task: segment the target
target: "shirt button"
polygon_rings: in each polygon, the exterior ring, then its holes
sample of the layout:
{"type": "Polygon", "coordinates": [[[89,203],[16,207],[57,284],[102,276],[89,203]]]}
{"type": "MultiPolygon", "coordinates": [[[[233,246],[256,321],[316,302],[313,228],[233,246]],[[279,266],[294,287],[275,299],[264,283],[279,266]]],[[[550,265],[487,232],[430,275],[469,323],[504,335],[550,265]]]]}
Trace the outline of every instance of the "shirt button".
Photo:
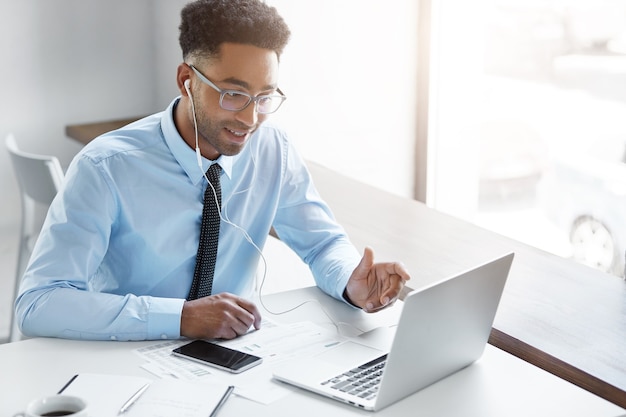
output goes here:
{"type": "Polygon", "coordinates": [[[117,337],[113,335],[113,336],[110,337],[110,340],[114,341],[117,340],[117,337]]]}
{"type": "Polygon", "coordinates": [[[165,340],[166,339],[169,337],[165,334],[162,334],[161,337],[161,339],[165,340]]]}

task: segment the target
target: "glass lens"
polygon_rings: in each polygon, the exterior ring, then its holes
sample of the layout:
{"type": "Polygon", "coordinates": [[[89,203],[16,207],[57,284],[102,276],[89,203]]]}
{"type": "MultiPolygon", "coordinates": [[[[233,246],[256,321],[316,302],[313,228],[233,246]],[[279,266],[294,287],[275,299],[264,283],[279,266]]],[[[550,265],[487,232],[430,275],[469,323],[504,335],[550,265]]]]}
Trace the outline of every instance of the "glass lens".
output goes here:
{"type": "Polygon", "coordinates": [[[226,91],[222,93],[221,101],[221,105],[224,109],[233,111],[237,111],[242,109],[246,107],[249,103],[251,101],[251,97],[245,94],[232,91],[226,91]]]}
{"type": "Polygon", "coordinates": [[[283,100],[283,96],[273,95],[268,95],[266,96],[261,96],[257,97],[257,111],[260,113],[272,113],[276,111],[280,106],[283,100]]]}
{"type": "Polygon", "coordinates": [[[280,106],[284,100],[284,96],[276,95],[267,95],[259,96],[253,99],[249,95],[240,92],[227,90],[229,91],[223,91],[220,101],[220,104],[223,109],[231,111],[238,111],[242,110],[248,106],[250,102],[254,100],[257,104],[256,109],[259,113],[266,114],[275,112],[280,106]]]}

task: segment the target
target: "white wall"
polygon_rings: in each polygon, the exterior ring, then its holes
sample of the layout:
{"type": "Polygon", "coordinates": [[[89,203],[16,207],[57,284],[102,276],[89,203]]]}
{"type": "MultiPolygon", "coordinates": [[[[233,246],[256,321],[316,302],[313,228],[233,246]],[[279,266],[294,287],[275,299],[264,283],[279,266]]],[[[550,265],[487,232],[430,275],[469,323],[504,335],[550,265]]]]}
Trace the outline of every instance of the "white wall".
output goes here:
{"type": "Polygon", "coordinates": [[[290,132],[300,151],[308,158],[350,176],[400,195],[413,197],[415,135],[416,131],[417,51],[417,36],[418,2],[414,0],[389,0],[385,1],[365,0],[267,0],[268,4],[275,6],[291,28],[292,38],[283,56],[281,64],[280,87],[289,98],[274,117],[290,132]]]}
{"type": "MultiPolygon", "coordinates": [[[[163,107],[164,103],[157,102],[154,52],[152,2],[148,0],[134,0],[130,2],[122,0],[105,1],[91,0],[3,0],[0,4],[0,104],[0,136],[4,150],[4,137],[9,131],[14,133],[21,147],[27,151],[57,155],[65,167],[79,148],[78,144],[64,135],[65,125],[124,117],[152,112],[163,107]]],[[[15,227],[19,221],[19,203],[17,187],[6,152],[0,152],[0,226],[15,227]]]]}
{"type": "MultiPolygon", "coordinates": [[[[2,141],[8,132],[13,132],[24,150],[57,155],[65,167],[80,147],[64,134],[65,125],[148,114],[163,109],[177,93],[175,82],[176,65],[182,60],[178,44],[179,11],[187,0],[2,0],[0,6],[0,134],[2,141]]],[[[274,117],[288,129],[305,157],[344,173],[401,195],[412,196],[415,120],[417,5],[411,0],[370,1],[356,0],[267,0],[277,7],[294,33],[281,63],[281,85],[290,98],[274,117]]],[[[16,228],[19,221],[19,201],[17,187],[6,152],[0,152],[0,227],[16,228]]]]}
{"type": "Polygon", "coordinates": [[[182,53],[180,49],[178,39],[179,35],[180,11],[189,0],[154,0],[154,18],[153,25],[150,36],[154,39],[155,45],[155,56],[152,70],[154,71],[155,81],[153,88],[156,95],[155,102],[160,103],[160,107],[165,107],[173,98],[179,94],[176,85],[176,69],[178,64],[182,62],[182,53]]]}

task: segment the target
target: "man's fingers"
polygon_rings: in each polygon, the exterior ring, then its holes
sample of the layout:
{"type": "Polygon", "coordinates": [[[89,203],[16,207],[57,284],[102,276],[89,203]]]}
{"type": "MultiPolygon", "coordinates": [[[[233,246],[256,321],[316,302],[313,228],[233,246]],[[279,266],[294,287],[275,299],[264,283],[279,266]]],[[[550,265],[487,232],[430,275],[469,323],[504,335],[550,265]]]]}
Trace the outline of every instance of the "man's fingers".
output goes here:
{"type": "Polygon", "coordinates": [[[252,325],[254,325],[255,329],[259,329],[261,326],[261,322],[262,318],[259,310],[255,304],[240,297],[239,301],[239,305],[252,315],[252,321],[249,323],[248,328],[252,325]]]}
{"type": "Polygon", "coordinates": [[[362,258],[359,263],[355,269],[355,272],[357,272],[357,275],[363,276],[367,276],[374,263],[374,254],[372,248],[368,247],[365,247],[362,258]]]}
{"type": "Polygon", "coordinates": [[[208,339],[215,338],[232,339],[249,331],[250,327],[260,328],[261,316],[259,311],[254,303],[229,293],[223,293],[185,302],[181,322],[181,335],[187,337],[208,339]]]}
{"type": "Polygon", "coordinates": [[[410,280],[410,274],[404,264],[400,262],[392,262],[387,264],[386,265],[386,270],[389,275],[396,275],[400,277],[404,281],[410,280]]]}

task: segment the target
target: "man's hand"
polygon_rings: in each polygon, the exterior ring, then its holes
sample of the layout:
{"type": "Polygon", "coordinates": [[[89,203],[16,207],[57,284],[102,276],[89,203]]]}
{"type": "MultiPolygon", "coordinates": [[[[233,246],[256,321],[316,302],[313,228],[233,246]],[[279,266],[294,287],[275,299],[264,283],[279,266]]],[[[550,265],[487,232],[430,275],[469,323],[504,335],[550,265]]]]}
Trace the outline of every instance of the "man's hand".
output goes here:
{"type": "Polygon", "coordinates": [[[247,332],[252,325],[259,330],[261,323],[261,315],[257,308],[252,302],[228,293],[222,293],[184,302],[182,311],[180,335],[194,339],[211,339],[215,338],[226,339],[232,339],[247,332]]]}
{"type": "Polygon", "coordinates": [[[368,312],[373,312],[381,309],[393,304],[397,299],[406,281],[410,279],[410,276],[403,264],[396,262],[375,264],[373,251],[370,247],[366,247],[362,258],[359,264],[352,273],[345,290],[345,294],[350,302],[368,312]]]}

